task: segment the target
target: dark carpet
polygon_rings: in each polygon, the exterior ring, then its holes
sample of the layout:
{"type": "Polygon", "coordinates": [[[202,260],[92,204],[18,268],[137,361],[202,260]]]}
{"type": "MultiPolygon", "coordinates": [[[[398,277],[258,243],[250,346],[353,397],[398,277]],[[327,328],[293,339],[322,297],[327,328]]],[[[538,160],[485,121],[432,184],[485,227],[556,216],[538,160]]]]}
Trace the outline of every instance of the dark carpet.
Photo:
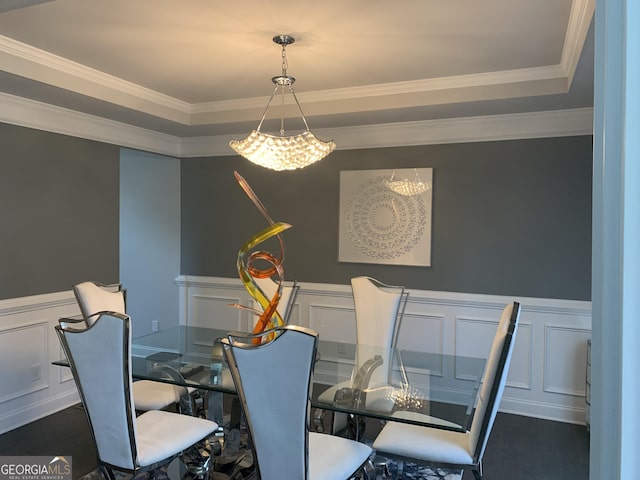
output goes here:
{"type": "MultiPolygon", "coordinates": [[[[498,413],[484,457],[484,480],[589,480],[589,433],[584,426],[508,414],[498,413]]],[[[73,457],[73,480],[82,478],[97,468],[96,455],[83,409],[79,406],[74,406],[0,435],[0,455],[61,455],[73,457]]],[[[415,466],[415,470],[406,469],[405,479],[419,479],[418,474],[428,479],[427,472],[415,466]]],[[[463,480],[473,480],[473,474],[465,470],[463,480]]]]}

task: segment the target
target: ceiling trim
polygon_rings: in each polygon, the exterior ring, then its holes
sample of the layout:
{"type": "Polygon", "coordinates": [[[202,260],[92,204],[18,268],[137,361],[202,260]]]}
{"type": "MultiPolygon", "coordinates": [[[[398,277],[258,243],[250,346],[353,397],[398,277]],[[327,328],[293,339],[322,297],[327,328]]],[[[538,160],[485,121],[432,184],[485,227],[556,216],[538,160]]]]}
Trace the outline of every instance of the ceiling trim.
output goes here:
{"type": "Polygon", "coordinates": [[[190,105],[177,99],[140,86],[78,63],[17,41],[8,37],[0,35],[0,62],[4,71],[49,85],[136,110],[165,119],[188,125],[190,105]]]}
{"type": "MultiPolygon", "coordinates": [[[[187,126],[234,121],[253,121],[263,109],[269,97],[263,96],[224,101],[191,104],[137,85],[4,36],[0,35],[0,60],[4,71],[69,91],[138,111],[187,126]],[[220,116],[221,111],[228,114],[224,117],[220,116]]],[[[329,108],[334,112],[336,108],[343,113],[376,109],[394,109],[400,106],[418,106],[435,105],[443,103],[475,101],[497,98],[508,98],[563,93],[568,92],[567,71],[559,64],[549,66],[381,84],[376,84],[358,87],[296,93],[305,107],[305,113],[308,117],[325,114],[329,108]]]]}
{"type": "MultiPolygon", "coordinates": [[[[382,96],[411,94],[461,89],[468,91],[473,88],[511,84],[521,84],[558,79],[566,79],[566,73],[561,65],[541,67],[436,78],[411,81],[404,81],[389,83],[337,89],[296,93],[299,99],[305,106],[309,103],[329,102],[382,96]]],[[[268,95],[250,98],[195,104],[191,106],[191,112],[196,114],[209,113],[217,113],[232,110],[263,108],[268,100],[268,95]]],[[[465,93],[466,101],[478,100],[476,96],[465,93]]],[[[292,98],[286,97],[284,100],[286,104],[296,104],[292,98]]],[[[553,93],[566,93],[566,87],[553,93]]],[[[533,95],[529,89],[523,96],[533,95]]]]}
{"type": "Polygon", "coordinates": [[[572,4],[561,60],[561,65],[567,76],[568,80],[568,85],[570,86],[578,64],[587,34],[589,30],[595,9],[595,0],[574,0],[572,4]]]}
{"type": "Polygon", "coordinates": [[[180,139],[174,136],[163,134],[149,130],[55,106],[3,93],[0,93],[0,122],[71,136],[138,149],[145,150],[170,156],[178,156],[180,149],[180,139]]]}
{"type": "MultiPolygon", "coordinates": [[[[588,135],[593,135],[593,108],[580,108],[576,109],[445,119],[338,128],[314,129],[314,133],[321,138],[333,139],[336,143],[336,149],[341,150],[454,143],[462,143],[507,140],[588,135]]],[[[182,138],[180,157],[227,156],[235,154],[227,144],[233,135],[182,138]]]]}
{"type": "MultiPolygon", "coordinates": [[[[306,117],[333,113],[350,113],[465,102],[566,93],[570,87],[591,22],[596,0],[573,0],[560,64],[521,69],[390,83],[368,85],[357,87],[296,93],[305,107],[306,117]]],[[[248,121],[253,121],[261,114],[269,97],[262,96],[215,102],[207,102],[192,104],[124,80],[4,36],[0,35],[0,60],[4,71],[68,91],[137,111],[186,126],[248,121]]],[[[297,111],[290,109],[290,115],[297,115],[297,111]]],[[[39,0],[13,0],[26,2],[39,0]]]]}
{"type": "MultiPolygon", "coordinates": [[[[591,135],[593,130],[593,108],[581,108],[577,109],[434,120],[351,127],[320,129],[313,131],[321,137],[335,139],[339,149],[354,149],[450,143],[459,143],[582,135],[591,135]]],[[[235,154],[227,144],[233,135],[182,138],[164,134],[12,95],[0,93],[0,122],[98,141],[175,157],[227,156],[235,154]]]]}

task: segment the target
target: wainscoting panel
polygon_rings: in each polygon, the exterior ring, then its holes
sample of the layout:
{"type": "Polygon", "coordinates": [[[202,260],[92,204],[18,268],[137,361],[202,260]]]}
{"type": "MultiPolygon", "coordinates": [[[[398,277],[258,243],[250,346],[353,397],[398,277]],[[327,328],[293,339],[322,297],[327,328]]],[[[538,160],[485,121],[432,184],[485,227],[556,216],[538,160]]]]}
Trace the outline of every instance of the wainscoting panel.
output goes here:
{"type": "Polygon", "coordinates": [[[521,320],[519,325],[511,361],[509,372],[507,379],[507,386],[514,388],[531,389],[532,383],[533,360],[532,359],[533,348],[532,341],[532,325],[521,320]]]}
{"type": "Polygon", "coordinates": [[[62,357],[60,345],[54,329],[61,317],[80,314],[72,291],[56,293],[0,301],[0,434],[79,402],[79,397],[69,369],[53,366],[52,362],[62,357]]]}
{"type": "Polygon", "coordinates": [[[11,361],[0,366],[0,403],[38,391],[49,387],[49,379],[47,333],[48,322],[44,321],[0,330],[0,349],[11,361]],[[11,384],[11,389],[6,388],[11,384]]]}
{"type": "Polygon", "coordinates": [[[233,331],[244,331],[248,330],[247,318],[243,311],[239,308],[231,307],[232,304],[240,304],[241,300],[239,297],[235,297],[228,295],[206,295],[198,294],[191,297],[191,302],[193,313],[191,325],[201,327],[213,327],[233,331]]]}
{"type": "Polygon", "coordinates": [[[401,348],[409,350],[422,351],[433,353],[442,353],[444,349],[445,322],[446,320],[444,315],[423,315],[416,313],[405,311],[399,329],[397,337],[397,345],[401,348]]]}
{"type": "MultiPolygon", "coordinates": [[[[507,303],[518,300],[521,304],[521,317],[506,387],[500,407],[501,411],[574,423],[585,423],[584,389],[586,356],[586,342],[591,330],[591,303],[579,301],[411,290],[405,314],[398,333],[398,346],[408,350],[417,349],[428,352],[454,353],[485,358],[489,351],[502,310],[507,303]]],[[[300,283],[300,289],[291,323],[316,329],[322,339],[351,341],[355,340],[355,319],[350,285],[300,283]]],[[[230,325],[200,306],[194,308],[193,296],[220,299],[239,298],[246,306],[252,302],[238,279],[230,278],[181,276],[176,281],[180,289],[181,307],[180,323],[197,325],[220,320],[216,326],[230,325]],[[206,314],[207,319],[198,318],[206,314]]],[[[469,377],[463,365],[458,365],[453,372],[445,371],[443,375],[457,381],[466,381],[469,377]]],[[[244,322],[250,324],[245,312],[240,312],[240,319],[231,315],[233,328],[244,322]]],[[[316,376],[320,382],[324,372],[317,371],[316,376]]],[[[340,359],[337,351],[335,362],[340,359]]]]}
{"type": "Polygon", "coordinates": [[[483,358],[487,358],[489,354],[498,323],[497,317],[501,313],[496,311],[494,315],[490,315],[486,318],[457,317],[455,320],[456,324],[455,347],[455,353],[459,355],[483,358]]]}
{"type": "Polygon", "coordinates": [[[356,336],[356,331],[353,308],[336,305],[309,304],[307,309],[308,315],[307,326],[317,331],[322,339],[339,342],[355,342],[356,336]]]}
{"type": "Polygon", "coordinates": [[[544,392],[556,393],[584,397],[586,385],[586,373],[587,341],[590,337],[590,331],[584,329],[568,328],[556,325],[545,325],[546,341],[544,376],[544,392]],[[580,379],[574,375],[574,371],[585,372],[580,379]]]}

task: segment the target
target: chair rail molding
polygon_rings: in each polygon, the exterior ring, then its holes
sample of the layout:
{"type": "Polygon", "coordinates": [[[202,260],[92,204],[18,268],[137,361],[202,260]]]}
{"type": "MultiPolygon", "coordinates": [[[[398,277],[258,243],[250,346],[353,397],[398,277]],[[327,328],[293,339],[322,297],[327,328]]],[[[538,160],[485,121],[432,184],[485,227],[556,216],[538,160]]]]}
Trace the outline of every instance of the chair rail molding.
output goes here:
{"type": "MultiPolygon", "coordinates": [[[[515,300],[521,303],[521,319],[506,386],[499,411],[578,424],[585,424],[585,386],[587,341],[591,332],[591,302],[584,301],[417,290],[411,289],[408,303],[398,333],[399,348],[485,357],[490,349],[501,311],[507,303],[515,300]]],[[[175,280],[180,292],[180,324],[206,326],[214,322],[217,328],[249,330],[252,320],[248,312],[239,310],[229,315],[229,303],[251,304],[251,299],[238,278],[180,276],[175,280]]],[[[321,339],[355,341],[355,316],[350,285],[298,282],[300,289],[290,322],[319,331],[321,339]]],[[[455,372],[457,378],[464,378],[464,372],[455,372]]],[[[321,382],[322,372],[316,372],[316,379],[321,382]]]]}

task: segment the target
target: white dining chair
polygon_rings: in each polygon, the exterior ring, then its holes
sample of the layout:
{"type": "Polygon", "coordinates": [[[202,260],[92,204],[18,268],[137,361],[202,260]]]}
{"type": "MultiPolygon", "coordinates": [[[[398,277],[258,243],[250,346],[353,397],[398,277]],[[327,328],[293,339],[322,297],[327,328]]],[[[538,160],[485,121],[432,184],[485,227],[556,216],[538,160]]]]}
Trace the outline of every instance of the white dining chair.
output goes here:
{"type": "Polygon", "coordinates": [[[220,340],[236,387],[255,454],[258,476],[262,480],[296,479],[301,480],[348,480],[357,474],[374,480],[370,458],[374,452],[369,446],[349,439],[309,431],[310,421],[311,385],[315,361],[318,335],[312,330],[297,326],[282,326],[263,333],[271,340],[259,345],[253,343],[254,335],[234,333],[220,340]]]}
{"type": "MultiPolygon", "coordinates": [[[[504,307],[488,357],[472,422],[469,431],[463,432],[391,421],[387,422],[376,438],[373,444],[374,449],[382,456],[396,459],[398,463],[398,478],[402,478],[402,465],[405,460],[455,468],[470,468],[476,480],[482,480],[482,460],[504,389],[516,336],[520,313],[520,303],[514,302],[504,307]]],[[[398,412],[398,416],[408,419],[405,413],[398,412]]],[[[414,413],[414,417],[422,414],[414,413]]]]}
{"type": "MultiPolygon", "coordinates": [[[[105,284],[93,281],[84,281],[73,286],[73,291],[77,301],[83,318],[87,326],[91,326],[103,312],[114,312],[122,314],[126,314],[126,292],[120,284],[105,284]]],[[[147,380],[139,380],[134,382],[133,387],[134,402],[138,411],[158,410],[173,407],[180,409],[181,402],[183,395],[193,395],[197,389],[180,387],[157,381],[147,380]]]]}
{"type": "Polygon", "coordinates": [[[73,291],[82,315],[89,325],[94,320],[90,317],[99,312],[106,311],[111,311],[121,313],[125,313],[126,307],[126,292],[119,283],[111,284],[106,284],[94,281],[86,281],[73,285],[73,291]]]}
{"type": "MultiPolygon", "coordinates": [[[[388,285],[370,277],[360,276],[351,279],[354,306],[357,344],[362,347],[357,357],[351,380],[342,382],[327,389],[319,395],[319,400],[324,403],[332,403],[339,392],[353,387],[356,376],[366,377],[366,384],[359,383],[358,387],[368,389],[365,400],[367,409],[390,412],[394,405],[393,398],[384,387],[389,386],[389,371],[391,364],[390,352],[396,341],[396,337],[407,302],[409,294],[405,287],[388,285]],[[368,349],[364,346],[379,347],[370,349],[371,353],[379,354],[379,360],[372,366],[371,356],[361,354],[368,349]]],[[[332,432],[337,433],[348,425],[348,415],[338,412],[333,414],[331,425],[332,432]]],[[[315,421],[317,428],[323,428],[324,416],[317,414],[315,421]]]]}
{"type": "MultiPolygon", "coordinates": [[[[108,479],[115,480],[114,470],[132,474],[153,469],[168,462],[213,433],[219,426],[213,421],[161,410],[151,410],[136,417],[133,399],[133,385],[131,373],[131,321],[128,315],[112,312],[99,315],[90,327],[77,329],[62,323],[54,327],[68,361],[87,416],[91,433],[97,452],[99,467],[108,479]]],[[[202,460],[205,465],[208,461],[205,455],[202,460]]]]}

